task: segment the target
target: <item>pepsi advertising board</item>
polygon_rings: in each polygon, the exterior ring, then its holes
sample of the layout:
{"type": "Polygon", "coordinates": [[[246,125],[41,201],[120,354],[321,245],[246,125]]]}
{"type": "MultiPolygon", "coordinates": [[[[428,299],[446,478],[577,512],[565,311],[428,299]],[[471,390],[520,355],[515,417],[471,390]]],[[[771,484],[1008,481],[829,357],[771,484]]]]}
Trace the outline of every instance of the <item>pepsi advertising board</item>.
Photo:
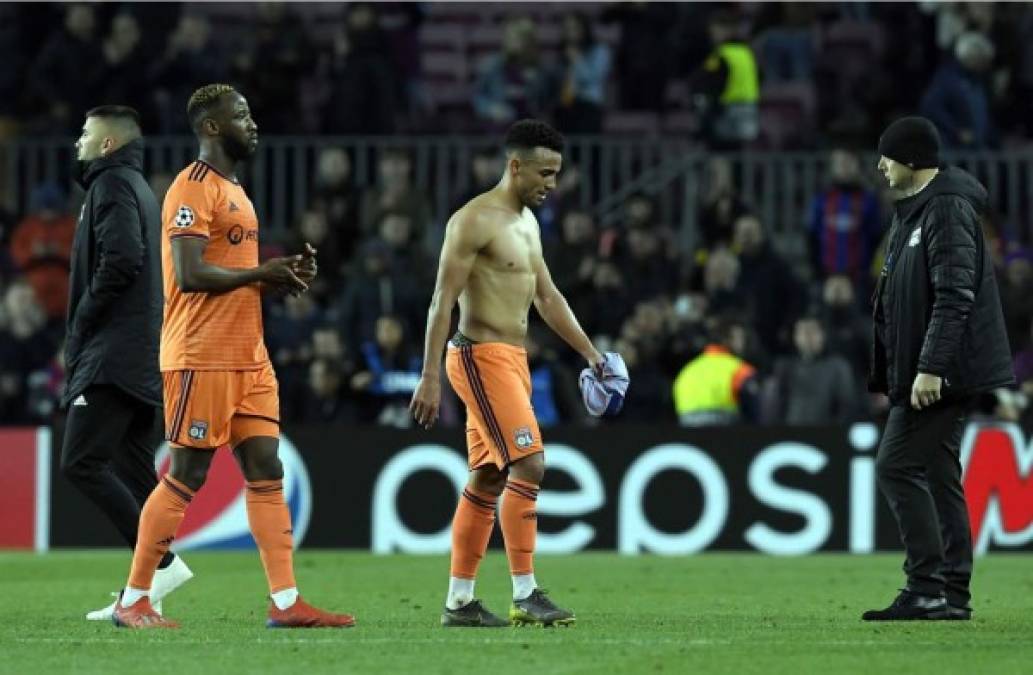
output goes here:
{"type": "MultiPolygon", "coordinates": [[[[545,430],[548,471],[538,500],[539,552],[570,553],[586,549],[608,549],[631,555],[643,553],[685,555],[707,550],[750,550],[777,555],[800,555],[818,551],[865,552],[900,549],[896,526],[875,485],[874,462],[880,431],[874,424],[857,424],[849,427],[684,429],[653,427],[558,428],[545,430]]],[[[468,475],[460,430],[411,431],[331,426],[284,428],[280,453],[285,468],[285,492],[293,519],[296,545],[311,548],[357,548],[383,553],[447,554],[450,544],[449,530],[457,496],[468,475]]],[[[972,423],[965,434],[961,454],[975,546],[979,553],[995,550],[1033,550],[1033,448],[1026,434],[1014,425],[972,423]]],[[[214,462],[208,482],[193,503],[176,540],[177,549],[253,547],[244,507],[243,480],[230,453],[223,448],[214,462]]],[[[121,544],[111,526],[62,476],[53,475],[50,546],[117,546],[121,544]]],[[[158,471],[167,471],[167,451],[158,455],[158,471]]],[[[497,531],[493,546],[502,545],[497,531]]]]}

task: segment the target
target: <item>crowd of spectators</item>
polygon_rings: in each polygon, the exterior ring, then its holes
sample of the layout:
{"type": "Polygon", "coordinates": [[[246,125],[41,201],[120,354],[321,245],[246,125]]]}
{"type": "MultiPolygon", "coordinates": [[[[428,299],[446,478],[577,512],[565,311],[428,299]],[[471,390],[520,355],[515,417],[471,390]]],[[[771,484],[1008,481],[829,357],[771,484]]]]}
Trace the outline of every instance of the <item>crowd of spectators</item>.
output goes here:
{"type": "MultiPolygon", "coordinates": [[[[813,196],[808,221],[797,224],[811,244],[803,266],[782,256],[756,206],[761,196],[745,194],[727,158],[714,155],[702,180],[696,251],[683,252],[650,196],[636,193],[625,199],[619,218],[604,225],[570,198],[591,175],[587,156],[569,164],[540,218],[546,259],[561,290],[597,346],[622,353],[633,376],[622,421],[694,424],[674,383],[725,367],[735,380],[730,418],[764,424],[814,424],[870,418],[887,404],[864,391],[872,329],[868,299],[880,265],[890,200],[860,169],[855,140],[874,138],[885,119],[899,110],[920,110],[937,121],[950,145],[986,148],[1023,134],[1030,118],[1002,109],[1002,99],[1033,88],[1024,33],[1033,30],[1033,17],[1010,7],[970,5],[771,5],[711,8],[631,3],[561,16],[558,53],[549,58],[536,47],[537,26],[517,15],[504,24],[499,49],[473,77],[469,113],[491,130],[526,114],[547,117],[572,133],[601,131],[610,109],[662,111],[678,103],[665,93],[680,74],[693,87],[683,103],[705,120],[698,131],[720,148],[742,143],[719,130],[747,128],[748,115],[722,94],[745,53],[763,82],[808,82],[822,91],[818,114],[829,167],[826,185],[813,196]],[[845,17],[854,25],[879,25],[889,67],[854,71],[814,48],[817,29],[845,17]],[[597,40],[594,29],[614,22],[622,28],[616,46],[597,40]],[[746,45],[745,51],[719,49],[730,43],[746,45]],[[889,80],[866,82],[880,72],[889,80]],[[849,87],[849,102],[836,97],[849,87]]],[[[196,83],[225,78],[241,85],[261,115],[263,133],[394,133],[431,118],[414,35],[425,16],[422,6],[349,4],[327,45],[309,38],[311,27],[287,5],[257,5],[246,42],[217,40],[206,18],[171,5],[69,5],[0,5],[0,57],[21,65],[0,75],[0,134],[69,134],[99,94],[140,108],[150,132],[182,133],[182,103],[196,83]]],[[[305,207],[283,236],[263,240],[263,254],[297,250],[305,240],[319,249],[320,277],[304,296],[265,299],[266,340],[281,383],[282,418],[289,423],[332,421],[407,427],[407,403],[421,369],[423,329],[444,223],[434,222],[433,197],[415,186],[412,157],[403,144],[376,156],[377,179],[370,187],[355,187],[350,153],[329,143],[315,159],[315,179],[305,207]]],[[[63,185],[38,185],[27,213],[0,215],[0,424],[51,420],[62,384],[62,331],[76,199],[63,185]]],[[[1021,387],[998,403],[998,411],[1017,419],[1033,381],[1033,252],[988,227],[1021,387]]],[[[583,363],[538,321],[532,321],[527,343],[537,413],[542,424],[591,424],[578,400],[576,377],[583,363]]],[[[504,166],[497,148],[484,148],[470,156],[471,193],[449,195],[451,209],[498,181],[504,166]]],[[[461,405],[446,394],[441,423],[461,424],[461,405]]],[[[169,177],[154,176],[152,183],[161,199],[169,177]]]]}
{"type": "Polygon", "coordinates": [[[899,113],[920,110],[938,123],[951,147],[990,148],[1028,130],[1033,71],[1033,9],[1022,3],[583,3],[546,12],[546,6],[495,6],[490,3],[344,3],[328,6],[275,3],[190,5],[185,3],[7,4],[0,7],[0,135],[68,133],[78,129],[80,113],[103,98],[141,109],[149,133],[186,132],[182,103],[199,81],[228,80],[247,92],[253,108],[262,110],[264,133],[390,134],[398,132],[493,131],[523,116],[547,117],[566,133],[614,132],[629,113],[659,114],[690,122],[678,128],[712,147],[813,147],[846,134],[868,139],[899,113]],[[807,120],[788,132],[780,127],[786,116],[807,120]]]}

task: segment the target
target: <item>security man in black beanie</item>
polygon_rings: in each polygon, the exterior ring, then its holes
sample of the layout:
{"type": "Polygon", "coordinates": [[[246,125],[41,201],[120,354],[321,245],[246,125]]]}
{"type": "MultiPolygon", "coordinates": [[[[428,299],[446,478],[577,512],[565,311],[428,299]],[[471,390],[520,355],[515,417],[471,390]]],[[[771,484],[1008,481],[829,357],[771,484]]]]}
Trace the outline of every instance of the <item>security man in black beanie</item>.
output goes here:
{"type": "Polygon", "coordinates": [[[976,395],[1014,382],[1001,304],[980,222],[987,207],[987,192],[975,178],[959,168],[939,164],[940,137],[933,123],[920,117],[905,117],[892,123],[879,139],[879,170],[899,197],[895,204],[885,261],[874,296],[875,336],[869,390],[887,394],[892,404],[875,463],[878,484],[896,518],[906,554],[907,585],[888,608],[864,612],[863,620],[969,619],[971,615],[969,584],[972,568],[972,548],[968,515],[962,484],[959,451],[964,428],[976,395]]]}

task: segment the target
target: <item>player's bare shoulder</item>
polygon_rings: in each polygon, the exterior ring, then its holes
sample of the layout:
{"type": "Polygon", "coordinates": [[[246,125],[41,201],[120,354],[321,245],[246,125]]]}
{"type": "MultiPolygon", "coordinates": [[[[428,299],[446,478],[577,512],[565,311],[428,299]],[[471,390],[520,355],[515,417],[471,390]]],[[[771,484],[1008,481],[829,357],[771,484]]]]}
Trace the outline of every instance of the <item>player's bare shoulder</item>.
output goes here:
{"type": "Polygon", "coordinates": [[[484,193],[472,199],[454,213],[448,222],[446,228],[446,239],[460,242],[466,246],[473,246],[476,250],[480,250],[488,246],[505,224],[506,212],[490,199],[490,193],[484,193]]]}

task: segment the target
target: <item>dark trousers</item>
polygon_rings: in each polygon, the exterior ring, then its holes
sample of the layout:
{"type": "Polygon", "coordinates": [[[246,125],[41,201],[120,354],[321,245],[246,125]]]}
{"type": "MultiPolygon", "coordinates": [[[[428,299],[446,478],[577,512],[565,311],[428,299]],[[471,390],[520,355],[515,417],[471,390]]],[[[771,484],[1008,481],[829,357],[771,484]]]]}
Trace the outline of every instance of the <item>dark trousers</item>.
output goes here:
{"type": "Polygon", "coordinates": [[[965,606],[970,598],[969,586],[973,560],[968,512],[961,481],[960,444],[971,405],[969,401],[959,402],[942,402],[921,411],[902,406],[892,406],[877,455],[876,472],[879,486],[895,516],[906,553],[905,568],[908,589],[917,593],[938,596],[944,592],[952,605],[965,606]]]}
{"type": "Polygon", "coordinates": [[[113,385],[95,385],[86,389],[79,401],[85,399],[85,405],[70,404],[64,435],[61,462],[61,472],[105,513],[131,548],[135,547],[141,507],[157,484],[154,462],[155,453],[163,438],[164,424],[163,413],[160,408],[136,399],[113,385]]]}

